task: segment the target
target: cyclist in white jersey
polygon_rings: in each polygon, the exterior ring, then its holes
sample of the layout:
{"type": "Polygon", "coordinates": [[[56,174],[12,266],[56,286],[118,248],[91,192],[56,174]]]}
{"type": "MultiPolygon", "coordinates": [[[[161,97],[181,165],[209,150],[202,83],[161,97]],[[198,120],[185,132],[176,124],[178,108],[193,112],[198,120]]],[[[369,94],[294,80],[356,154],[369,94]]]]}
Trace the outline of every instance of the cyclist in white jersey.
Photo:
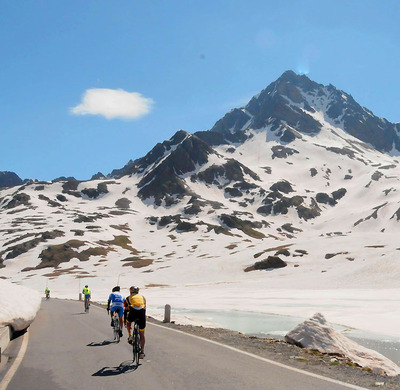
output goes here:
{"type": "Polygon", "coordinates": [[[108,315],[109,314],[111,310],[111,326],[113,326],[113,316],[114,312],[117,312],[119,317],[120,327],[120,337],[124,336],[123,335],[122,332],[123,324],[124,306],[124,302],[125,298],[120,294],[120,286],[117,286],[113,288],[108,300],[107,311],[108,315]]]}

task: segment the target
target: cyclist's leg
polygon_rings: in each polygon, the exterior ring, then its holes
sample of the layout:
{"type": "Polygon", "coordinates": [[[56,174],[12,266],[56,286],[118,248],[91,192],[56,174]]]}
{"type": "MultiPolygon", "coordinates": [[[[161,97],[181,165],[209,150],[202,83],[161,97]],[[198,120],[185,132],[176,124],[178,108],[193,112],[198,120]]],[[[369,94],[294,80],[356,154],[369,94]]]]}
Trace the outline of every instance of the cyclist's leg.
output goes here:
{"type": "Polygon", "coordinates": [[[145,338],[146,318],[146,313],[144,309],[142,309],[141,308],[138,322],[139,326],[139,331],[140,337],[141,351],[144,356],[145,338]]]}
{"type": "Polygon", "coordinates": [[[145,338],[145,329],[139,329],[140,338],[141,350],[144,355],[145,338]]]}
{"type": "Polygon", "coordinates": [[[124,309],[121,307],[119,307],[118,310],[119,320],[120,326],[121,332],[123,328],[123,319],[124,309]]]}
{"type": "Polygon", "coordinates": [[[128,337],[130,337],[131,339],[132,333],[132,322],[127,319],[126,324],[126,328],[128,333],[128,337]]]}

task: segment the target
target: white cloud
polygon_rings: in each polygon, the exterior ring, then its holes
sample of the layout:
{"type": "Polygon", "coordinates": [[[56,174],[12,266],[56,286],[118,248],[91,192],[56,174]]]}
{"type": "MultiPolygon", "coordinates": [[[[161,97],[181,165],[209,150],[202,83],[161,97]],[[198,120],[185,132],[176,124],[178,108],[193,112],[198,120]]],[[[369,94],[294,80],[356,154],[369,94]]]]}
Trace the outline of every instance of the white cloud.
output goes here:
{"type": "Polygon", "coordinates": [[[128,92],[121,89],[90,89],[86,90],[82,97],[82,102],[75,107],[71,108],[71,112],[76,115],[101,115],[108,119],[135,119],[145,115],[151,111],[154,101],[150,98],[143,97],[140,93],[134,92],[128,92]]]}

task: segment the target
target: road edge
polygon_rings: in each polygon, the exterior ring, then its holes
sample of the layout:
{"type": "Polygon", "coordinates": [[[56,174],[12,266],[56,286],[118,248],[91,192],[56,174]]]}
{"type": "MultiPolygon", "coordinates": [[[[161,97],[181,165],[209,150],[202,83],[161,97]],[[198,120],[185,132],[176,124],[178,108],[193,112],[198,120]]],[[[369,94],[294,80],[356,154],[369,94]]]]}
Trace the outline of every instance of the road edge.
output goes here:
{"type": "Polygon", "coordinates": [[[189,336],[205,341],[209,343],[223,347],[227,349],[232,350],[245,355],[265,362],[279,367],[283,368],[305,375],[329,382],[341,385],[350,389],[357,390],[369,390],[368,388],[362,387],[344,382],[331,378],[321,375],[313,373],[294,367],[281,363],[250,353],[222,343],[203,337],[165,326],[151,322],[148,323],[151,325],[189,336]]]}
{"type": "Polygon", "coordinates": [[[27,331],[22,335],[23,339],[21,346],[12,364],[11,365],[6,371],[0,383],[0,390],[6,390],[7,387],[13,378],[21,363],[25,355],[28,346],[29,336],[29,331],[27,328],[27,331]]]}

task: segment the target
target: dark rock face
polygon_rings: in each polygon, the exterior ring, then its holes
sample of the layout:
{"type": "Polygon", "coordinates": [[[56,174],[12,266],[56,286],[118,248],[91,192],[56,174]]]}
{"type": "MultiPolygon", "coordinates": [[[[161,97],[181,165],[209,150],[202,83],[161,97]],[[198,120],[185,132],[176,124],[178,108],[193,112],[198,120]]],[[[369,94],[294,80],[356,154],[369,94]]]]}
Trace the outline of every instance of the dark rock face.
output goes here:
{"type": "Polygon", "coordinates": [[[78,186],[80,182],[76,180],[69,180],[71,181],[66,181],[62,186],[63,190],[68,191],[73,191],[77,190],[78,186]]]}
{"type": "Polygon", "coordinates": [[[219,178],[222,178],[228,181],[229,183],[238,181],[242,183],[246,181],[244,174],[248,175],[253,179],[259,181],[260,179],[257,174],[252,171],[236,160],[230,159],[228,162],[221,166],[213,165],[205,170],[198,173],[197,176],[194,176],[193,181],[197,178],[202,181],[206,182],[208,184],[212,184],[219,185],[219,178]]]}
{"type": "Polygon", "coordinates": [[[93,188],[86,188],[81,191],[81,192],[87,196],[92,199],[98,198],[100,195],[108,193],[107,184],[103,182],[104,183],[100,183],[97,185],[97,189],[93,188]]]}
{"type": "Polygon", "coordinates": [[[222,214],[220,217],[222,223],[229,228],[235,228],[240,230],[251,237],[260,239],[265,237],[265,235],[254,229],[260,228],[261,224],[250,221],[244,220],[232,215],[222,214]]]}
{"type": "MultiPolygon", "coordinates": [[[[182,142],[178,144],[172,152],[155,168],[148,171],[143,177],[139,184],[140,189],[138,194],[143,200],[154,196],[156,204],[160,205],[162,200],[167,195],[175,195],[182,196],[190,193],[180,175],[186,174],[195,170],[197,165],[204,165],[208,160],[208,155],[216,152],[205,142],[195,136],[189,136],[184,132],[178,132],[176,136],[179,140],[184,134],[185,136],[182,142]]],[[[175,138],[172,139],[177,142],[175,138]]]]}
{"type": "Polygon", "coordinates": [[[256,262],[254,265],[249,267],[244,270],[246,272],[257,270],[270,270],[279,268],[283,268],[287,266],[287,263],[284,261],[278,256],[268,256],[267,259],[256,262]]]}
{"type": "Polygon", "coordinates": [[[129,199],[125,198],[120,198],[122,199],[118,199],[115,203],[116,206],[121,209],[129,209],[131,201],[129,199]]]}
{"type": "Polygon", "coordinates": [[[102,174],[104,173],[99,172],[95,174],[91,177],[91,180],[95,180],[104,179],[106,178],[106,175],[102,174]]]}
{"type": "Polygon", "coordinates": [[[348,191],[344,188],[339,188],[341,189],[332,192],[332,196],[334,200],[338,200],[344,197],[347,192],[348,191]]]}
{"type": "Polygon", "coordinates": [[[287,266],[286,262],[280,259],[280,257],[276,256],[268,256],[267,260],[262,260],[254,264],[255,269],[260,270],[264,269],[277,268],[282,268],[287,266]]]}
{"type": "Polygon", "coordinates": [[[13,197],[8,203],[5,207],[9,209],[17,207],[21,205],[29,206],[30,197],[28,194],[22,193],[18,193],[13,196],[13,197]]]}
{"type": "Polygon", "coordinates": [[[41,200],[47,201],[49,206],[54,207],[60,207],[61,205],[61,204],[57,202],[52,200],[48,197],[42,194],[39,194],[38,198],[41,200]]]}
{"type": "Polygon", "coordinates": [[[194,232],[198,230],[196,224],[194,224],[184,221],[182,221],[177,224],[176,229],[179,232],[194,232]]]}
{"type": "Polygon", "coordinates": [[[234,197],[239,197],[243,196],[242,192],[238,189],[236,188],[229,187],[225,188],[225,193],[227,196],[234,197]]]}
{"type": "Polygon", "coordinates": [[[279,145],[277,146],[273,146],[271,149],[273,153],[272,158],[287,158],[287,157],[296,153],[296,154],[300,153],[298,151],[292,148],[285,147],[283,146],[279,145]]]}
{"type": "Polygon", "coordinates": [[[293,192],[293,189],[289,182],[285,181],[281,181],[272,185],[270,188],[271,191],[277,191],[282,192],[286,194],[293,192]]]}
{"type": "Polygon", "coordinates": [[[73,177],[68,177],[62,176],[57,178],[51,181],[54,182],[58,182],[62,181],[71,182],[77,182],[77,180],[73,177]]]}
{"type": "Polygon", "coordinates": [[[11,187],[21,185],[25,182],[16,174],[17,173],[6,171],[0,171],[0,188],[11,187]]]}

